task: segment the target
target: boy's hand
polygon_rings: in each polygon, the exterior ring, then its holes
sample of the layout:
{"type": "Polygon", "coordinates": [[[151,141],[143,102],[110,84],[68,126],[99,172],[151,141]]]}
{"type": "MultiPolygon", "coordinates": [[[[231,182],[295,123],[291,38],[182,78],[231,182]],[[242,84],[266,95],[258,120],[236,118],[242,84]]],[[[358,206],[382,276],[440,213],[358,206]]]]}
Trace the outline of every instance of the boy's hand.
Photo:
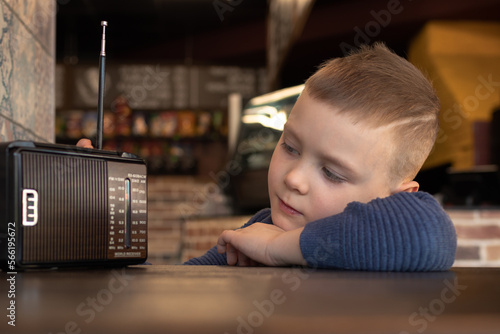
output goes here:
{"type": "Polygon", "coordinates": [[[89,139],[83,138],[77,142],[76,146],[86,148],[93,148],[92,143],[89,139]]]}
{"type": "Polygon", "coordinates": [[[300,236],[303,228],[290,231],[286,231],[274,225],[260,223],[256,223],[244,228],[233,231],[229,230],[224,231],[219,237],[217,244],[217,251],[221,254],[226,253],[227,261],[227,265],[233,265],[248,266],[258,263],[270,266],[303,265],[307,264],[302,255],[299,242],[300,236]]]}

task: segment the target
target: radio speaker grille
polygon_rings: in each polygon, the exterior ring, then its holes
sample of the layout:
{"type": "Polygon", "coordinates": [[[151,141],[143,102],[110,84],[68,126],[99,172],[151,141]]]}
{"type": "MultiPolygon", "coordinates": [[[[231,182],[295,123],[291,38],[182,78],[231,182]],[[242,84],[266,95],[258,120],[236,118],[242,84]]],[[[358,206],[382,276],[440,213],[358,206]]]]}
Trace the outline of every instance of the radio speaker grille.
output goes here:
{"type": "Polygon", "coordinates": [[[26,264],[34,263],[83,262],[87,260],[107,259],[107,226],[108,194],[106,186],[107,174],[106,161],[100,160],[60,155],[42,154],[31,152],[22,152],[22,181],[24,189],[35,189],[38,193],[38,221],[36,225],[23,227],[22,261],[26,264]]]}

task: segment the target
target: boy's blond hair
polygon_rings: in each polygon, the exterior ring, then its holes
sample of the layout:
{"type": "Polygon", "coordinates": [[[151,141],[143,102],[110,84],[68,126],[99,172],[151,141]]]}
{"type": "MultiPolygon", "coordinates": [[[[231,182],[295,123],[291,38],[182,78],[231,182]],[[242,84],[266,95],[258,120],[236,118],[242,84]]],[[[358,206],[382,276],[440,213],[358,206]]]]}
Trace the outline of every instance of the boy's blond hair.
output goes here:
{"type": "Polygon", "coordinates": [[[306,81],[305,88],[310,97],[329,104],[341,113],[348,115],[356,123],[360,122],[374,128],[385,127],[391,128],[393,144],[388,172],[391,179],[397,182],[413,180],[425,161],[433,146],[439,129],[438,117],[440,106],[437,96],[429,80],[412,64],[392,52],[384,44],[376,43],[372,47],[363,46],[357,51],[343,58],[336,58],[326,62],[306,81]]]}

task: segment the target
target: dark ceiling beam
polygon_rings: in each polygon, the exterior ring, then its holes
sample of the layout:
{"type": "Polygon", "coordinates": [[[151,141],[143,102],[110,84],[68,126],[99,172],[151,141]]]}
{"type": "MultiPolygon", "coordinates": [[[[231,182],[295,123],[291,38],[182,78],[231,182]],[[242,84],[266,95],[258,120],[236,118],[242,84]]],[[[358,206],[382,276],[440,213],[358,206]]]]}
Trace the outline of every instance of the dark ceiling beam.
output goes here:
{"type": "MultiPolygon", "coordinates": [[[[266,42],[266,28],[264,17],[262,20],[250,22],[238,25],[227,27],[223,27],[209,31],[186,36],[182,36],[175,39],[167,41],[158,46],[148,48],[139,52],[147,58],[178,59],[190,59],[195,62],[200,61],[207,62],[225,60],[229,61],[233,58],[238,58],[250,54],[257,54],[261,53],[265,56],[266,42]]],[[[132,54],[133,57],[138,57],[138,52],[132,54]]]]}
{"type": "MultiPolygon", "coordinates": [[[[63,42],[68,34],[76,36],[82,59],[94,59],[95,36],[99,36],[99,25],[96,16],[104,16],[111,21],[109,51],[114,59],[175,62],[186,61],[213,63],[250,63],[265,66],[266,38],[266,5],[248,0],[243,2],[221,22],[209,0],[192,0],[187,8],[185,0],[172,0],[168,2],[160,2],[156,0],[144,0],[139,7],[135,0],[121,0],[119,7],[116,1],[84,0],[67,2],[58,9],[67,16],[58,21],[59,36],[63,42]],[[157,9],[151,13],[151,8],[157,9]]],[[[384,10],[397,0],[317,0],[303,31],[289,56],[289,62],[295,66],[309,66],[307,62],[316,62],[339,51],[339,44],[343,42],[353,45],[356,32],[354,28],[364,29],[367,23],[375,19],[372,13],[384,10]]],[[[463,19],[500,20],[500,1],[496,0],[399,0],[402,12],[391,16],[390,22],[377,37],[402,47],[422,26],[429,19],[463,19]]],[[[57,47],[64,53],[65,48],[57,47]]]]}
{"type": "MultiPolygon", "coordinates": [[[[301,36],[290,53],[284,68],[282,76],[283,87],[301,83],[316,70],[317,66],[328,59],[346,54],[341,46],[348,44],[352,47],[357,46],[355,42],[361,43],[365,42],[357,36],[357,31],[364,31],[368,23],[375,20],[372,12],[379,12],[387,9],[388,3],[394,0],[357,0],[359,1],[341,2],[334,3],[327,1],[318,1],[313,10],[301,36]]],[[[420,31],[427,21],[435,19],[444,20],[487,20],[500,21],[500,0],[487,0],[483,1],[467,0],[462,1],[442,0],[438,1],[432,0],[400,0],[402,10],[397,14],[391,16],[390,23],[380,29],[380,33],[368,37],[369,43],[379,40],[387,43],[389,47],[402,56],[406,56],[407,50],[412,38],[420,31]]]]}
{"type": "MultiPolygon", "coordinates": [[[[500,2],[496,0],[464,0],[460,1],[452,0],[420,0],[416,1],[400,0],[361,0],[341,2],[322,2],[314,6],[305,28],[296,45],[309,44],[315,41],[347,39],[346,43],[354,45],[355,27],[364,30],[367,23],[375,20],[374,12],[387,11],[390,3],[400,12],[391,15],[388,26],[381,28],[387,30],[387,33],[398,34],[397,28],[421,23],[434,19],[499,19],[500,13],[500,2]]],[[[182,36],[179,40],[168,41],[159,47],[155,47],[146,52],[162,57],[187,55],[194,60],[213,61],[229,60],[249,55],[264,54],[266,47],[266,21],[264,17],[260,20],[239,25],[234,25],[195,34],[186,38],[182,36]]]]}
{"type": "Polygon", "coordinates": [[[333,2],[314,7],[298,43],[323,39],[333,36],[355,34],[354,27],[364,29],[367,23],[376,19],[372,12],[378,13],[383,10],[387,10],[389,4],[400,4],[394,8],[401,9],[399,13],[391,15],[389,25],[393,26],[436,19],[454,19],[458,18],[469,19],[482,19],[487,18],[496,19],[500,18],[500,4],[498,0],[486,0],[482,1],[472,0],[457,1],[453,0],[442,0],[438,1],[432,0],[405,1],[385,0],[365,0],[340,3],[333,2]]]}
{"type": "Polygon", "coordinates": [[[248,23],[230,28],[224,28],[206,33],[195,35],[193,39],[194,43],[193,55],[195,59],[201,58],[212,59],[228,59],[250,53],[265,52],[266,46],[266,23],[264,18],[261,20],[248,23]]]}

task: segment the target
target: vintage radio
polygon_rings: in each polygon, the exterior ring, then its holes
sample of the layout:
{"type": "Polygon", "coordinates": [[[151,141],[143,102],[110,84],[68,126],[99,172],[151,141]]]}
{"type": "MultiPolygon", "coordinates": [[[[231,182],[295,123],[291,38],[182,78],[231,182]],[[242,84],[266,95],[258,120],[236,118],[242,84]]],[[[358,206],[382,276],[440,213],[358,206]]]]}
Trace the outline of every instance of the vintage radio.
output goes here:
{"type": "Polygon", "coordinates": [[[0,143],[0,153],[3,157],[0,161],[0,265],[3,270],[12,271],[19,269],[78,266],[126,265],[143,263],[147,258],[147,170],[145,162],[136,155],[102,150],[102,126],[105,58],[105,28],[108,22],[102,21],[103,31],[101,43],[98,109],[97,150],[66,145],[46,144],[24,141],[0,143]]]}
{"type": "Polygon", "coordinates": [[[0,151],[3,155],[0,165],[0,188],[3,196],[0,203],[1,221],[0,240],[2,269],[45,267],[139,264],[147,259],[147,174],[145,162],[132,154],[80,148],[74,146],[43,144],[19,141],[0,144],[0,151]]]}

